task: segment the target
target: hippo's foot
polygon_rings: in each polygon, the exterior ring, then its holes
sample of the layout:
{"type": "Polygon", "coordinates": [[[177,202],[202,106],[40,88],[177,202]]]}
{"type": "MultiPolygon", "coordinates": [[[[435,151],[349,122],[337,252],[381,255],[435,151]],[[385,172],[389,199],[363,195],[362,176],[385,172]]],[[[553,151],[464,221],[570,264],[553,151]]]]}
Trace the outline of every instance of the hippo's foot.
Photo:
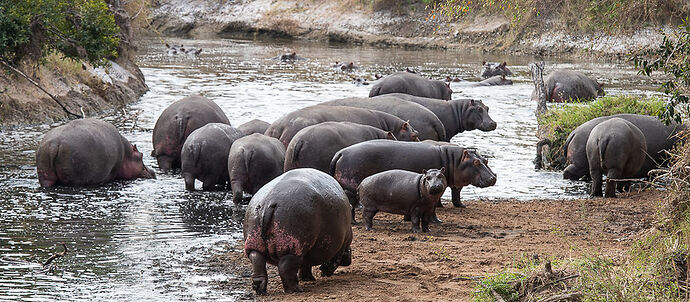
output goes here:
{"type": "Polygon", "coordinates": [[[409,214],[405,214],[404,217],[404,221],[411,221],[411,218],[409,214]]]}
{"type": "Polygon", "coordinates": [[[434,216],[430,218],[430,222],[433,223],[440,224],[444,222],[435,215],[434,216]]]}
{"type": "Polygon", "coordinates": [[[261,277],[257,278],[253,278],[252,283],[252,287],[254,291],[255,291],[257,295],[266,295],[267,293],[267,277],[261,277]]]}
{"type": "Polygon", "coordinates": [[[312,273],[312,271],[311,266],[303,266],[300,270],[299,275],[299,279],[302,281],[314,281],[316,280],[312,273]]]}
{"type": "Polygon", "coordinates": [[[298,271],[302,266],[303,258],[293,255],[285,255],[280,258],[278,266],[279,275],[280,275],[285,293],[300,292],[304,291],[298,286],[298,271]]]}
{"type": "Polygon", "coordinates": [[[329,277],[333,275],[338,266],[334,261],[330,261],[325,263],[320,266],[321,274],[321,276],[325,277],[329,277]]]}
{"type": "Polygon", "coordinates": [[[463,204],[462,201],[458,200],[453,200],[452,202],[454,206],[454,207],[461,208],[466,208],[466,205],[463,204]]]}

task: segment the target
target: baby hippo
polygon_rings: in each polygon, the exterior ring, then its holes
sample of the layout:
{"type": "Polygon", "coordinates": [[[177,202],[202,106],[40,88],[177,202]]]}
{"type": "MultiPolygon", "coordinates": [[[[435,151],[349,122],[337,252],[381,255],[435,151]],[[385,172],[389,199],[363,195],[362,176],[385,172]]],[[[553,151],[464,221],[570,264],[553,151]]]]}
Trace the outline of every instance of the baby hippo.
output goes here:
{"type": "Polygon", "coordinates": [[[644,163],[647,150],[647,146],[645,137],[641,130],[630,122],[620,118],[612,118],[594,127],[586,143],[586,150],[592,182],[591,196],[602,196],[602,174],[606,173],[607,179],[605,197],[615,197],[615,191],[616,187],[615,182],[611,179],[626,178],[633,177],[640,169],[644,163]]]}
{"type": "Polygon", "coordinates": [[[203,182],[203,190],[212,190],[216,185],[223,186],[229,182],[229,175],[227,169],[226,170],[229,151],[234,142],[244,136],[241,132],[232,126],[222,123],[210,123],[193,131],[189,136],[182,147],[181,156],[181,169],[185,184],[186,189],[192,191],[196,188],[194,186],[196,178],[203,182]]]}
{"type": "Polygon", "coordinates": [[[425,170],[420,174],[403,170],[390,170],[372,175],[364,179],[358,188],[358,193],[363,209],[363,218],[366,230],[372,230],[373,218],[378,211],[404,215],[410,215],[412,223],[412,231],[416,233],[420,230],[420,219],[423,232],[429,232],[429,223],[434,213],[434,209],[447,187],[447,182],[444,174],[446,168],[425,170]]]}

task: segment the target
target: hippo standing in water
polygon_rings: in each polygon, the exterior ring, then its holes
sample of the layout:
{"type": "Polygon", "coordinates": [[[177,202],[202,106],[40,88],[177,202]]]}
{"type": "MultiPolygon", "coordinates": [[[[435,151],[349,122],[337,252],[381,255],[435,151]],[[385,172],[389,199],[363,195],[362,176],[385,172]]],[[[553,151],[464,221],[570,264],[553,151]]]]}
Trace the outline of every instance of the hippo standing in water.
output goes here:
{"type": "Polygon", "coordinates": [[[400,140],[413,141],[418,141],[418,133],[410,124],[393,115],[384,112],[359,108],[342,106],[331,106],[315,105],[291,112],[283,116],[273,123],[267,130],[265,134],[272,137],[277,138],[287,147],[294,136],[301,130],[309,126],[325,122],[332,121],[339,122],[344,121],[373,126],[382,130],[392,132],[394,136],[400,140]]]}
{"type": "Polygon", "coordinates": [[[184,143],[181,153],[181,169],[182,175],[185,181],[185,186],[187,190],[194,190],[194,184],[196,179],[203,181],[203,190],[209,190],[218,185],[223,187],[229,180],[228,174],[226,169],[229,150],[234,142],[243,136],[241,132],[235,128],[229,125],[221,123],[209,123],[200,128],[193,131],[184,143]]]}
{"type": "Polygon", "coordinates": [[[36,163],[39,182],[42,187],[50,187],[54,185],[80,186],[107,183],[118,179],[155,178],[155,173],[143,164],[143,154],[123,136],[118,131],[112,124],[95,119],[82,119],[72,121],[49,131],[41,141],[36,154],[36,163]]]}
{"type": "Polygon", "coordinates": [[[283,173],[283,166],[285,159],[285,148],[279,140],[261,134],[255,133],[239,139],[233,143],[226,160],[227,160],[226,170],[229,174],[233,197],[233,202],[238,203],[244,198],[244,194],[255,194],[260,188],[273,179],[283,173]]]}
{"type": "Polygon", "coordinates": [[[513,76],[512,72],[507,68],[507,62],[500,63],[490,62],[482,62],[482,69],[480,73],[480,79],[488,79],[497,76],[501,76],[504,78],[507,76],[513,76]]]}
{"type": "Polygon", "coordinates": [[[284,171],[299,168],[313,168],[328,173],[331,160],[338,151],[344,148],[360,142],[377,139],[386,139],[397,140],[391,132],[385,131],[375,127],[348,122],[325,122],[304,128],[297,133],[288,146],[285,156],[284,171]]]}
{"type": "Polygon", "coordinates": [[[153,149],[151,156],[156,157],[159,167],[164,170],[176,169],[181,167],[180,155],[183,144],[189,135],[195,130],[209,123],[222,123],[230,125],[230,122],[220,107],[210,100],[204,97],[197,95],[193,95],[174,102],[163,111],[156,122],[153,132],[153,149]]]}
{"type": "Polygon", "coordinates": [[[403,93],[423,97],[450,100],[452,92],[448,83],[436,80],[430,80],[413,73],[407,72],[398,72],[384,78],[373,85],[368,96],[371,97],[392,93],[403,93]]]}
{"type": "Polygon", "coordinates": [[[420,219],[423,232],[429,232],[429,224],[434,213],[435,206],[440,200],[447,186],[445,175],[445,168],[439,169],[423,170],[421,174],[403,170],[391,170],[375,174],[364,179],[358,187],[358,195],[363,208],[363,218],[366,230],[371,230],[375,214],[379,211],[410,216],[412,223],[412,230],[416,233],[420,231],[420,219]]]}
{"type": "Polygon", "coordinates": [[[254,119],[252,120],[247,122],[243,124],[236,128],[239,130],[245,135],[249,135],[255,133],[263,134],[267,130],[270,125],[270,123],[264,121],[259,119],[254,119]]]}
{"type": "Polygon", "coordinates": [[[602,196],[602,174],[607,175],[607,180],[605,193],[605,197],[615,197],[616,185],[614,179],[634,177],[640,169],[644,165],[647,149],[645,137],[640,129],[630,122],[620,118],[612,118],[600,123],[592,129],[586,144],[586,152],[589,164],[589,168],[592,181],[591,196],[602,196]]]}
{"type": "Polygon", "coordinates": [[[302,292],[297,279],[306,281],[315,279],[312,273],[312,266],[320,265],[321,276],[331,276],[338,266],[348,266],[351,262],[351,247],[352,235],[350,206],[343,191],[335,180],[325,173],[307,168],[291,170],[268,183],[255,194],[247,207],[243,225],[244,250],[253,265],[252,285],[257,294],[266,294],[268,278],[266,267],[266,262],[277,266],[285,292],[302,292]]]}
{"type": "MultiPolygon", "coordinates": [[[[566,102],[572,100],[592,100],[605,95],[603,88],[604,84],[601,84],[582,73],[577,71],[567,70],[555,70],[548,75],[544,81],[544,85],[546,92],[546,100],[549,102],[566,102]]],[[[536,91],[532,92],[532,100],[537,100],[536,91]]]]}
{"type": "Polygon", "coordinates": [[[492,131],[496,129],[497,124],[488,114],[489,109],[482,101],[469,99],[459,99],[447,101],[436,99],[420,97],[399,93],[394,93],[371,98],[372,101],[387,102],[394,98],[410,101],[421,105],[433,112],[439,119],[442,123],[446,132],[445,141],[449,141],[456,134],[477,129],[484,131],[492,131]]]}

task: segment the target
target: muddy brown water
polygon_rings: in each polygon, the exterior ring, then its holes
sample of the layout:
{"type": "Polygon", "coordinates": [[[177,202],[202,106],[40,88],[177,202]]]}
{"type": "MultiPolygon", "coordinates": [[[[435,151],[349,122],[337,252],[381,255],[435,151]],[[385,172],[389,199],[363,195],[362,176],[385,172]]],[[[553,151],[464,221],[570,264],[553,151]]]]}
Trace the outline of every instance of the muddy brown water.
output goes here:
{"type": "MultiPolygon", "coordinates": [[[[252,297],[245,288],[228,289],[222,285],[235,278],[247,278],[231,271],[209,270],[209,258],[225,251],[241,239],[242,207],[234,207],[227,192],[186,192],[180,175],[158,173],[158,179],[118,182],[98,187],[41,189],[36,178],[34,156],[40,138],[55,125],[30,126],[0,130],[0,300],[43,301],[63,300],[78,301],[123,300],[169,301],[174,300],[244,300],[252,297]],[[63,241],[69,250],[67,256],[57,259],[48,269],[40,266],[52,253],[62,250],[55,245],[63,241]]],[[[386,74],[410,67],[426,76],[441,79],[449,75],[476,81],[481,61],[507,61],[514,74],[512,86],[467,88],[453,82],[454,98],[470,97],[484,100],[499,127],[493,132],[470,131],[456,136],[452,141],[463,146],[475,147],[489,159],[489,166],[499,175],[497,184],[490,188],[466,187],[462,193],[463,199],[486,200],[584,197],[589,188],[586,183],[562,180],[559,172],[534,171],[533,164],[536,124],[533,103],[528,99],[532,89],[527,65],[533,57],[500,57],[440,50],[384,49],[360,46],[269,41],[217,40],[168,40],[167,43],[204,48],[199,57],[166,54],[165,46],[157,40],[150,40],[141,50],[139,62],[150,89],[141,99],[121,112],[111,112],[100,117],[111,122],[144,153],[146,164],[157,169],[154,159],[150,157],[152,128],[162,110],[177,99],[197,92],[217,102],[235,126],[255,118],[271,122],[287,112],[323,101],[352,96],[367,96],[370,86],[353,84],[349,74],[337,71],[332,66],[335,61],[352,61],[361,67],[354,75],[373,81],[374,74],[386,74]],[[274,61],[269,58],[292,50],[309,59],[292,64],[274,61]]],[[[550,60],[546,66],[581,70],[606,82],[608,93],[653,94],[648,79],[638,76],[630,65],[586,61],[550,60]]]]}

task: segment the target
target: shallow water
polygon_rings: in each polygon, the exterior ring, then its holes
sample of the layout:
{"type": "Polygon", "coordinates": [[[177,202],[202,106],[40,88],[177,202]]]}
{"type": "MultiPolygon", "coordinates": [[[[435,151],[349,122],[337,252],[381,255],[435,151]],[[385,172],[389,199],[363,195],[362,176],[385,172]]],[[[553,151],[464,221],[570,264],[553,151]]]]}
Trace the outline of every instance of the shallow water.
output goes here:
{"type": "MultiPolygon", "coordinates": [[[[71,300],[138,300],[159,301],[182,300],[237,300],[249,297],[244,288],[229,290],[218,285],[240,277],[229,271],[209,270],[208,258],[232,248],[241,236],[242,209],[234,206],[225,192],[186,192],[181,177],[158,172],[158,179],[120,182],[100,187],[41,189],[36,178],[34,159],[38,141],[52,126],[26,126],[0,132],[0,299],[34,301],[71,300]],[[60,249],[55,246],[63,241],[68,248],[68,255],[55,261],[51,269],[45,269],[39,264],[60,249]]],[[[359,46],[228,40],[197,41],[189,40],[170,40],[166,42],[204,48],[199,57],[166,55],[165,46],[153,39],[148,46],[142,47],[139,62],[151,91],[121,112],[106,114],[103,118],[111,122],[144,153],[146,165],[157,168],[150,154],[152,129],[160,112],[175,100],[193,93],[199,93],[217,102],[235,126],[255,118],[271,122],[290,111],[323,101],[350,96],[367,96],[370,86],[354,86],[348,74],[336,71],[330,66],[336,61],[352,61],[363,67],[354,74],[372,80],[375,73],[386,74],[409,67],[425,75],[440,79],[448,75],[475,80],[482,61],[507,61],[514,75],[514,86],[469,88],[453,83],[454,98],[470,97],[481,99],[491,108],[490,114],[499,125],[493,132],[469,131],[456,136],[453,141],[463,146],[475,147],[489,159],[489,165],[499,177],[496,186],[483,189],[468,187],[462,191],[464,199],[494,199],[575,198],[585,196],[588,184],[562,180],[559,172],[534,171],[532,162],[536,137],[535,104],[529,100],[532,87],[527,66],[532,57],[497,57],[438,50],[379,49],[359,46]],[[292,50],[310,59],[293,64],[276,62],[268,58],[292,50]]],[[[547,61],[547,66],[578,69],[596,76],[607,84],[608,94],[627,93],[651,94],[648,80],[638,76],[631,67],[623,64],[573,61],[547,61]]]]}

